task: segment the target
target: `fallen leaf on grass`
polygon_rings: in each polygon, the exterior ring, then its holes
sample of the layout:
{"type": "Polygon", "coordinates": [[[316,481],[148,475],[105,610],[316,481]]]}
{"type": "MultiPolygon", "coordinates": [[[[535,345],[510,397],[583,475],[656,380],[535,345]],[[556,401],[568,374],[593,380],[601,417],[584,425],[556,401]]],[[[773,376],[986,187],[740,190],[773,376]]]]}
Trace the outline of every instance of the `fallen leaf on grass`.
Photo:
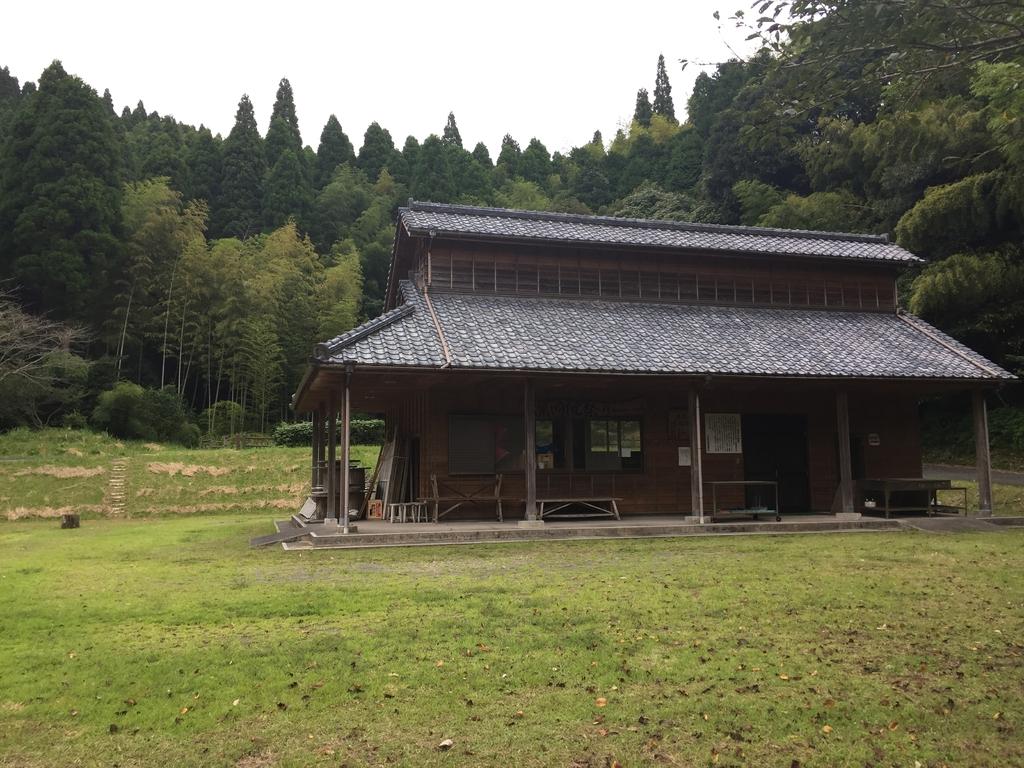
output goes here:
{"type": "Polygon", "coordinates": [[[240,699],[236,698],[232,703],[232,706],[238,706],[240,702],[240,699]]]}
{"type": "Polygon", "coordinates": [[[830,725],[826,724],[821,729],[823,733],[827,734],[831,733],[833,729],[830,725]]]}
{"type": "Polygon", "coordinates": [[[602,708],[607,706],[607,699],[604,697],[598,697],[595,701],[595,707],[602,708]]]}
{"type": "Polygon", "coordinates": [[[447,738],[440,742],[437,748],[442,751],[446,751],[451,749],[454,745],[454,740],[447,738]]]}

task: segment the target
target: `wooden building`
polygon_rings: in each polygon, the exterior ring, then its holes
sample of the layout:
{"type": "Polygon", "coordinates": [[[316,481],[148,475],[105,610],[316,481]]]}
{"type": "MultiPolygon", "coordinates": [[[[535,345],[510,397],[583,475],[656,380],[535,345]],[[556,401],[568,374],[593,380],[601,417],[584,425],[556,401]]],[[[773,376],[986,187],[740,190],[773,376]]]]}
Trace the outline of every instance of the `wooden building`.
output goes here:
{"type": "Polygon", "coordinates": [[[982,514],[992,512],[985,393],[1015,377],[897,306],[896,278],[919,259],[884,237],[557,214],[412,202],[399,213],[384,315],[318,346],[293,404],[315,421],[312,481],[320,515],[339,516],[338,489],[348,482],[323,468],[335,462],[333,430],[341,431],[341,467],[347,467],[347,423],[350,412],[383,413],[392,448],[390,500],[471,497],[452,513],[493,516],[496,485],[504,515],[534,521],[554,509],[695,515],[703,521],[711,509],[774,509],[783,513],[857,513],[863,503],[859,481],[921,477],[922,459],[917,406],[923,396],[958,390],[973,391],[982,514]]]}

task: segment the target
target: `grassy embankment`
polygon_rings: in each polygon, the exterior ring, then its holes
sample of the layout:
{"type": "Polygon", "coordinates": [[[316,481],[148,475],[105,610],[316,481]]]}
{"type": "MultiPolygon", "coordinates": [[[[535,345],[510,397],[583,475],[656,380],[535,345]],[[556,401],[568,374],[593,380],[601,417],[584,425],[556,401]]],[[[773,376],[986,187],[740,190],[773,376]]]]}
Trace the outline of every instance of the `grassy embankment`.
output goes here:
{"type": "MultiPolygon", "coordinates": [[[[106,435],[83,431],[50,429],[41,431],[17,430],[0,435],[0,516],[11,520],[26,517],[50,517],[73,511],[89,517],[111,515],[111,475],[115,461],[125,460],[125,507],[117,516],[130,517],[265,510],[280,515],[296,511],[309,491],[309,449],[273,447],[240,450],[228,449],[190,450],[171,445],[114,440],[106,435]]],[[[354,446],[352,455],[371,471],[377,457],[377,446],[354,446]]]]}

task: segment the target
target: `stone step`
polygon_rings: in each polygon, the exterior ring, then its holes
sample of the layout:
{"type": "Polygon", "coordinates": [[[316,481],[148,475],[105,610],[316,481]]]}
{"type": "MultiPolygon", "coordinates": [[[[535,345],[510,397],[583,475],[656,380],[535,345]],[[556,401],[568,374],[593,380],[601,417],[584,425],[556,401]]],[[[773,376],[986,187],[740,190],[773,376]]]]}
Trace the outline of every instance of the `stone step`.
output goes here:
{"type": "Polygon", "coordinates": [[[546,540],[610,538],[650,538],[750,534],[787,534],[813,532],[870,531],[902,530],[902,524],[898,520],[863,519],[847,521],[745,522],[700,525],[675,523],[636,525],[624,520],[621,525],[582,525],[575,526],[551,525],[537,528],[495,527],[468,528],[464,530],[419,530],[406,532],[368,533],[344,535],[333,531],[318,531],[312,526],[304,528],[296,539],[282,541],[285,549],[318,548],[354,548],[392,546],[420,546],[546,540]]]}

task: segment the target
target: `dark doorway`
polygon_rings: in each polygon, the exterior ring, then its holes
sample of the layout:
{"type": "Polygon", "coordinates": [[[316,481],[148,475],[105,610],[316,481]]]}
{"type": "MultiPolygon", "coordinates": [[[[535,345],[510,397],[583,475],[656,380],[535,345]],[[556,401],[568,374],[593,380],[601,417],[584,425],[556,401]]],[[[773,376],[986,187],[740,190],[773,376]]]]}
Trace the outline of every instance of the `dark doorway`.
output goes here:
{"type": "MultiPolygon", "coordinates": [[[[744,414],[742,418],[742,436],[745,480],[772,480],[778,483],[780,513],[801,513],[810,511],[807,438],[807,417],[802,415],[760,414],[744,414]]],[[[764,496],[766,489],[748,488],[747,506],[755,505],[754,493],[764,496]]],[[[771,504],[770,499],[764,499],[765,503],[771,504]]]]}

